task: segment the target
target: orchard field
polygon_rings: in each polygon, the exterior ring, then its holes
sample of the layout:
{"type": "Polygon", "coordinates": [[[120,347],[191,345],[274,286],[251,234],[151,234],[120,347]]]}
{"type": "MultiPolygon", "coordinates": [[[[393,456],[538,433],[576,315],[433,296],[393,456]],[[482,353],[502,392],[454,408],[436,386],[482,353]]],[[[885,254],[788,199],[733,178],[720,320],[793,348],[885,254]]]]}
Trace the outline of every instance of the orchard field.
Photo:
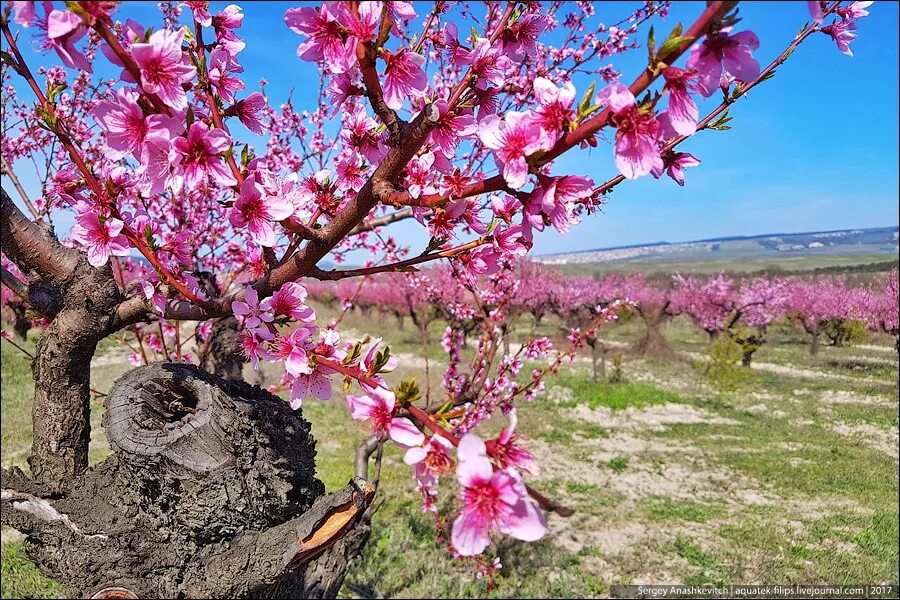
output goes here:
{"type": "MultiPolygon", "coordinates": [[[[400,449],[386,446],[381,477],[386,490],[373,520],[373,538],[349,572],[341,597],[559,597],[607,595],[612,585],[627,583],[788,583],[833,582],[836,572],[847,582],[898,582],[898,359],[893,336],[868,332],[845,347],[823,344],[817,356],[809,356],[809,335],[788,318],[770,325],[766,343],[755,353],[751,370],[726,390],[712,384],[699,365],[711,350],[708,336],[685,315],[675,317],[662,331],[677,356],[666,358],[640,357],[633,350],[644,334],[644,324],[633,314],[605,326],[600,335],[607,349],[607,375],[593,382],[589,353],[581,352],[532,402],[520,406],[521,433],[538,463],[552,466],[532,476],[535,485],[576,511],[568,519],[549,514],[549,535],[535,546],[501,540],[497,553],[503,567],[490,582],[474,577],[470,565],[447,565],[445,544],[434,537],[435,518],[422,512],[400,449]]],[[[421,333],[407,318],[402,326],[389,314],[314,301],[310,302],[323,322],[341,317],[345,340],[354,341],[381,332],[402,366],[388,376],[392,386],[411,376],[426,382],[426,362],[433,387],[446,367],[446,354],[438,342],[447,323],[438,317],[427,326],[430,341],[424,348],[421,333]]],[[[352,450],[367,431],[342,421],[346,408],[337,393],[334,401],[307,401],[302,408],[318,435],[318,470],[329,491],[339,489],[353,473],[352,450]]],[[[30,448],[31,377],[22,353],[3,340],[3,463],[22,466],[30,448]]],[[[40,575],[24,556],[19,536],[7,529],[3,535],[3,597],[54,597],[60,586],[40,575]]],[[[109,343],[93,361],[92,378],[96,392],[105,393],[116,377],[131,367],[121,348],[109,343]]],[[[530,316],[519,317],[509,344],[541,335],[564,341],[559,319],[551,314],[536,326],[530,316]]],[[[273,367],[257,372],[247,367],[244,374],[249,382],[277,385],[280,374],[273,367]]],[[[94,427],[90,462],[96,463],[108,454],[101,427],[94,427]]],[[[93,403],[92,421],[101,422],[102,397],[93,403]]],[[[438,516],[450,516],[451,501],[438,505],[438,516]]]]}

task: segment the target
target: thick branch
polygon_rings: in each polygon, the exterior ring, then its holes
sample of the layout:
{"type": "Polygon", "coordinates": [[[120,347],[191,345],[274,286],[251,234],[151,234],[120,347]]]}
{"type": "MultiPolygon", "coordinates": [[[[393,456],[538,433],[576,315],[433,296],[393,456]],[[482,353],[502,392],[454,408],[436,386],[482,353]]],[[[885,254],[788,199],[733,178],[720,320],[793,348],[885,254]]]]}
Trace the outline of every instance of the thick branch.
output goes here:
{"type": "Polygon", "coordinates": [[[36,310],[49,319],[53,318],[61,309],[63,304],[62,296],[56,288],[51,285],[41,282],[30,283],[22,281],[6,269],[2,267],[2,282],[14,293],[36,310]]]}
{"type": "Polygon", "coordinates": [[[301,568],[334,545],[353,528],[374,499],[375,490],[365,479],[356,478],[336,493],[319,497],[309,509],[300,516],[280,525],[261,531],[249,531],[240,535],[226,550],[207,559],[205,568],[200,571],[202,580],[187,583],[186,597],[207,597],[209,589],[221,591],[221,581],[233,579],[233,572],[241,572],[240,589],[229,590],[240,598],[254,588],[273,581],[293,570],[301,568]]]}
{"type": "Polygon", "coordinates": [[[64,247],[46,231],[26,217],[15,204],[6,191],[0,188],[0,236],[3,252],[25,273],[34,272],[49,283],[59,284],[65,282],[72,275],[78,262],[78,252],[64,247]]]}

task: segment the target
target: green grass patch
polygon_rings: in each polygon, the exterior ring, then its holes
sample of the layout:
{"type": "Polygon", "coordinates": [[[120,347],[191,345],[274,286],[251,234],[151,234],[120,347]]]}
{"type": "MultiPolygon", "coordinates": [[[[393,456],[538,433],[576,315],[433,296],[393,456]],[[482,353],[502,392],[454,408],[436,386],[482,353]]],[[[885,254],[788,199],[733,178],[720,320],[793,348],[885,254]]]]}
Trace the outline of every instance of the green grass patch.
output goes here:
{"type": "Polygon", "coordinates": [[[2,560],[0,560],[0,597],[5,598],[58,598],[64,593],[65,589],[62,585],[44,576],[26,556],[21,543],[3,543],[2,548],[2,560]]]}
{"type": "Polygon", "coordinates": [[[680,534],[675,540],[675,548],[679,556],[685,559],[692,566],[698,570],[684,579],[683,583],[687,585],[723,584],[724,567],[709,553],[705,551],[689,538],[680,534]]]}
{"type": "Polygon", "coordinates": [[[704,523],[725,513],[725,505],[717,503],[702,503],[664,498],[651,498],[644,502],[649,518],[653,521],[659,522],[677,520],[704,523]]]}
{"type": "Polygon", "coordinates": [[[607,466],[612,471],[617,474],[624,472],[628,468],[629,462],[628,458],[622,457],[616,457],[608,461],[607,466]]]}
{"type": "Polygon", "coordinates": [[[573,393],[573,401],[561,403],[561,405],[570,408],[579,404],[585,404],[591,408],[598,408],[603,407],[615,410],[621,410],[629,407],[642,408],[649,406],[684,401],[678,394],[657,388],[649,384],[638,382],[621,383],[593,382],[589,376],[577,374],[562,374],[551,384],[570,388],[573,393]]]}

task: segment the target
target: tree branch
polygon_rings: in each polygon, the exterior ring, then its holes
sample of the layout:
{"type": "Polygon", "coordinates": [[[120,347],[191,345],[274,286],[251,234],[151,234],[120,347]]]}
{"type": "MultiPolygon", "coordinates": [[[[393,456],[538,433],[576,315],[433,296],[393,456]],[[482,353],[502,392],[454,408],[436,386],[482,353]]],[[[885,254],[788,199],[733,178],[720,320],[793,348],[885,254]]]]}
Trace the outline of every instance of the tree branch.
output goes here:
{"type": "Polygon", "coordinates": [[[76,251],[64,247],[44,229],[27,218],[19,209],[4,189],[0,188],[0,235],[3,245],[3,252],[25,273],[34,272],[48,283],[61,284],[67,281],[75,270],[79,257],[76,251]]]}

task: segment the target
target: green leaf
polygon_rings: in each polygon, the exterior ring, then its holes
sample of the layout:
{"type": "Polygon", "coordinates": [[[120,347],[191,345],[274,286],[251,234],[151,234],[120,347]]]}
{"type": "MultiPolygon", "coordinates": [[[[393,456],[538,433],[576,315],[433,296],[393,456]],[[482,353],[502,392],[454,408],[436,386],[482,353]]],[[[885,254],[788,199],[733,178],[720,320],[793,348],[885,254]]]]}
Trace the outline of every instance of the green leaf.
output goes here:
{"type": "Polygon", "coordinates": [[[585,92],[578,106],[578,115],[582,116],[590,109],[596,86],[596,82],[592,81],[585,92]]]}
{"type": "Polygon", "coordinates": [[[655,38],[654,27],[651,25],[649,29],[647,43],[648,52],[651,60],[655,57],[655,38]]]}
{"type": "Polygon", "coordinates": [[[726,131],[731,129],[731,127],[727,125],[733,118],[728,116],[728,111],[726,110],[716,121],[707,125],[707,128],[719,131],[726,131]]]}
{"type": "Polygon", "coordinates": [[[659,54],[660,59],[663,60],[670,54],[678,49],[684,44],[692,42],[695,38],[692,36],[680,36],[680,35],[668,39],[663,43],[660,49],[659,54]]]}

